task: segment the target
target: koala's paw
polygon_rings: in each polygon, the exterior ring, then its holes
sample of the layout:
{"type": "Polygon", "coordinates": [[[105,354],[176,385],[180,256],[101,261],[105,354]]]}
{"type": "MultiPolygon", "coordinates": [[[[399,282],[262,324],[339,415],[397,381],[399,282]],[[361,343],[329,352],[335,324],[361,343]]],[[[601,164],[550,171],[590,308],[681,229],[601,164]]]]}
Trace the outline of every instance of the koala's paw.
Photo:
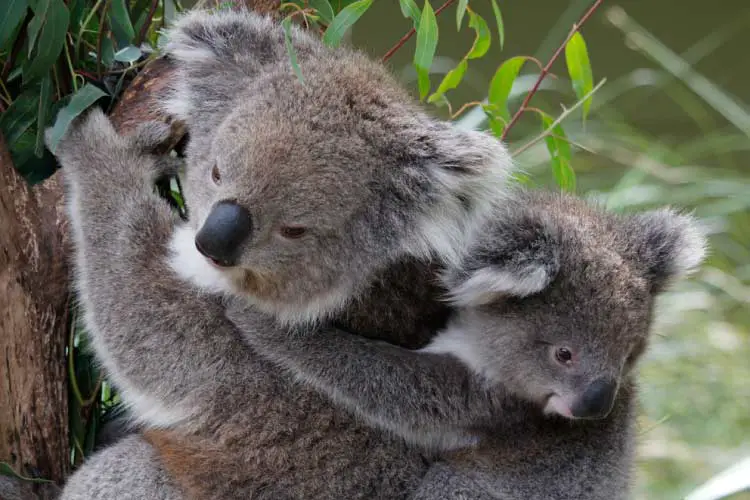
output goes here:
{"type": "Polygon", "coordinates": [[[86,156],[89,153],[105,151],[109,148],[118,146],[121,141],[110,121],[100,108],[95,107],[74,118],[64,133],[57,141],[53,128],[48,128],[45,132],[45,143],[49,150],[63,162],[86,156]]]}

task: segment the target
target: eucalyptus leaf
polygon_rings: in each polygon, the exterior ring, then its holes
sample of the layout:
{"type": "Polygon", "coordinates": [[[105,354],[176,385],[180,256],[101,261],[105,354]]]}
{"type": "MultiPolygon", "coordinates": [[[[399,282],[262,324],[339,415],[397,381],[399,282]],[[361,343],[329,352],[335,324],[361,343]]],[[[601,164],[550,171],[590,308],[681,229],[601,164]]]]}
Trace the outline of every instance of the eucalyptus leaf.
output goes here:
{"type": "Polygon", "coordinates": [[[541,115],[543,129],[547,135],[545,137],[545,142],[551,158],[552,170],[555,178],[559,186],[566,191],[575,191],[576,183],[575,173],[571,166],[571,148],[569,142],[561,124],[557,124],[553,126],[554,122],[553,118],[543,113],[541,115]]]}
{"type": "Polygon", "coordinates": [[[419,21],[420,23],[421,12],[419,8],[416,4],[414,0],[399,0],[401,11],[404,16],[409,18],[412,20],[414,29],[417,30],[419,29],[419,21]]]}
{"type": "Polygon", "coordinates": [[[54,153],[57,145],[72,121],[83,112],[95,103],[99,99],[106,96],[106,93],[91,84],[86,84],[77,91],[71,98],[69,103],[58,112],[54,125],[49,134],[49,138],[48,148],[54,153]]]}
{"type": "Polygon", "coordinates": [[[501,12],[496,0],[491,0],[494,16],[495,16],[498,33],[499,38],[499,42],[501,50],[504,46],[504,40],[505,36],[504,29],[504,24],[501,12]]]}
{"type": "MultiPolygon", "coordinates": [[[[593,90],[593,77],[586,44],[582,35],[577,31],[566,45],[565,50],[566,63],[573,88],[578,99],[582,99],[593,90]]],[[[589,96],[582,105],[583,120],[585,120],[589,112],[593,96],[589,96]]]]}
{"type": "Polygon", "coordinates": [[[131,45],[118,51],[114,55],[114,59],[119,62],[132,63],[138,60],[142,56],[142,51],[138,48],[131,45]]]}
{"type": "Polygon", "coordinates": [[[497,113],[507,122],[510,118],[510,114],[507,105],[507,101],[514,82],[516,79],[523,65],[529,58],[524,56],[516,56],[505,61],[497,70],[491,81],[488,96],[488,101],[497,108],[497,113]]]}
{"type": "Polygon", "coordinates": [[[425,4],[421,15],[419,28],[417,31],[417,38],[413,64],[417,72],[420,99],[424,99],[429,92],[430,86],[429,71],[432,65],[438,41],[438,27],[435,14],[428,0],[425,0],[425,4]]]}
{"type": "Polygon", "coordinates": [[[301,83],[305,83],[301,70],[298,63],[296,52],[293,45],[291,37],[291,18],[287,17],[281,23],[284,31],[285,39],[285,45],[290,63],[295,74],[301,83]]]}
{"type": "Polygon", "coordinates": [[[335,17],[326,30],[323,38],[323,42],[330,47],[337,47],[340,43],[342,38],[345,33],[369,8],[372,4],[373,0],[359,0],[342,9],[335,17]]]}
{"type": "Polygon", "coordinates": [[[473,59],[480,58],[486,54],[491,44],[491,33],[486,22],[481,16],[470,10],[469,13],[470,18],[469,25],[476,32],[475,40],[469,53],[466,57],[469,59],[473,59]]]}
{"type": "Polygon", "coordinates": [[[50,71],[63,49],[69,22],[69,12],[62,0],[39,0],[35,14],[29,26],[30,44],[31,49],[29,59],[23,67],[23,82],[27,83],[40,78],[50,71]]]}
{"type": "Polygon", "coordinates": [[[428,103],[435,103],[444,97],[445,92],[455,88],[459,85],[468,67],[468,63],[466,59],[463,59],[458,66],[447,73],[441,82],[437,90],[428,99],[428,103]]]}
{"type": "Polygon", "coordinates": [[[468,6],[468,0],[459,0],[456,12],[456,18],[457,30],[460,31],[463,19],[468,6]]]}
{"type": "Polygon", "coordinates": [[[0,0],[0,12],[4,13],[0,21],[0,49],[4,48],[11,39],[20,23],[23,21],[28,9],[28,4],[27,0],[0,0]]]}
{"type": "Polygon", "coordinates": [[[135,37],[135,31],[127,9],[126,0],[111,0],[109,10],[109,16],[112,30],[118,42],[124,45],[133,42],[135,37]]]}
{"type": "Polygon", "coordinates": [[[333,8],[328,0],[310,0],[310,4],[317,12],[326,24],[330,24],[334,20],[335,14],[333,8]]]}
{"type": "Polygon", "coordinates": [[[48,121],[50,108],[52,104],[52,80],[49,74],[42,79],[38,100],[37,111],[37,129],[36,142],[34,150],[34,155],[40,158],[44,155],[44,131],[48,121]]]}

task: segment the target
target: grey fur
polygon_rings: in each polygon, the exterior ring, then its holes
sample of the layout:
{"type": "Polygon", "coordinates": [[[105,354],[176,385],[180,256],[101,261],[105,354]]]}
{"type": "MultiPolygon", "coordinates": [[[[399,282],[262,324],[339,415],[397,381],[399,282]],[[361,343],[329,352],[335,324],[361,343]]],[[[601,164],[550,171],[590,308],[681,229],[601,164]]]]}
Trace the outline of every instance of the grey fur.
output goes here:
{"type": "Polygon", "coordinates": [[[169,108],[187,121],[191,136],[184,187],[191,221],[183,223],[153,190],[154,179],[174,169],[149,153],[162,134],[151,125],[129,138],[118,136],[99,110],[75,121],[54,151],[64,170],[75,249],[78,291],[95,351],[136,418],[148,428],[143,437],[130,436],[92,457],[73,477],[62,498],[109,498],[108,490],[135,498],[173,498],[178,488],[182,497],[278,499],[289,498],[403,499],[416,490],[430,459],[401,439],[365,425],[309,387],[302,386],[253,351],[224,315],[223,295],[243,295],[281,323],[298,325],[330,318],[351,330],[414,347],[430,338],[436,329],[422,320],[428,310],[443,315],[446,307],[434,299],[430,256],[457,261],[466,238],[481,225],[505,190],[504,179],[510,164],[505,148],[487,134],[462,132],[426,116],[379,66],[348,50],[329,51],[311,37],[295,30],[294,41],[306,80],[304,87],[289,69],[280,26],[247,13],[195,13],[188,14],[170,34],[168,53],[179,66],[178,84],[169,108]],[[236,268],[220,272],[196,253],[192,237],[215,202],[230,198],[246,206],[259,226],[236,268]],[[403,269],[422,281],[416,304],[401,300],[388,278],[403,269]],[[276,232],[282,224],[308,225],[309,238],[285,242],[276,232]],[[213,165],[221,169],[221,185],[211,183],[213,165]],[[380,308],[389,303],[401,306],[380,315],[380,308]],[[136,449],[140,456],[125,460],[136,449]]]}
{"type": "Polygon", "coordinates": [[[245,332],[246,340],[260,353],[371,423],[430,449],[443,452],[477,443],[476,451],[461,451],[448,465],[433,465],[416,498],[477,498],[481,491],[495,498],[584,498],[625,497],[628,491],[633,434],[633,367],[646,348],[654,298],[671,282],[691,272],[703,259],[705,240],[693,218],[665,209],[637,215],[613,215],[569,196],[530,191],[516,193],[469,247],[464,260],[442,274],[450,295],[460,304],[446,330],[420,352],[360,338],[338,331],[296,332],[286,335],[238,298],[228,307],[227,316],[245,332]],[[612,413],[603,421],[566,424],[558,417],[544,418],[543,413],[566,414],[580,401],[590,383],[607,379],[623,386],[612,413]],[[568,347],[575,355],[575,364],[566,368],[553,358],[557,347],[568,347]]]}

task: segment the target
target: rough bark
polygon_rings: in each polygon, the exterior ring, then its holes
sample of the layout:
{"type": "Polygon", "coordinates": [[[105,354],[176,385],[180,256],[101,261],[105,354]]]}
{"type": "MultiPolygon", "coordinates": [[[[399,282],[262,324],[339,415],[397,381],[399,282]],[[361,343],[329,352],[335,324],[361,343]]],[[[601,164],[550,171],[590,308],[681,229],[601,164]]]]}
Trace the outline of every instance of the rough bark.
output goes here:
{"type": "Polygon", "coordinates": [[[65,350],[68,328],[69,274],[67,263],[67,241],[61,187],[56,177],[31,188],[15,169],[4,141],[0,136],[0,460],[22,475],[62,481],[66,475],[69,457],[67,397],[65,350]]]}

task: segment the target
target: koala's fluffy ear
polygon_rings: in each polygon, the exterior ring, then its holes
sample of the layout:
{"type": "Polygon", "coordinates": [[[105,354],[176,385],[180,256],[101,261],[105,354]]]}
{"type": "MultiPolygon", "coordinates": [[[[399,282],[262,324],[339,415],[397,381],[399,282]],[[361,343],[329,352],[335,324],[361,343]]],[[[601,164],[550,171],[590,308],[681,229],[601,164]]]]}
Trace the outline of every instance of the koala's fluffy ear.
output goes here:
{"type": "Polygon", "coordinates": [[[706,255],[707,241],[705,230],[694,217],[666,208],[631,216],[623,231],[625,254],[635,261],[636,265],[642,268],[654,291],[659,293],[672,282],[686,277],[698,268],[706,255]]]}
{"type": "Polygon", "coordinates": [[[504,202],[505,195],[508,191],[507,180],[513,169],[513,162],[508,151],[501,141],[484,132],[461,130],[451,124],[441,123],[433,126],[425,133],[409,141],[409,156],[420,158],[428,170],[431,185],[434,189],[431,206],[440,208],[430,210],[421,222],[415,235],[418,240],[417,244],[424,249],[430,248],[444,261],[454,265],[458,263],[467,240],[483,227],[487,216],[491,214],[493,209],[504,202]]]}
{"type": "MultiPolygon", "coordinates": [[[[213,12],[197,10],[183,15],[167,33],[166,55],[175,61],[179,75],[173,92],[164,105],[167,112],[188,123],[195,122],[202,123],[214,113],[219,112],[223,114],[233,106],[233,102],[263,65],[275,61],[284,56],[284,42],[282,28],[269,19],[247,11],[235,11],[229,10],[213,12]]],[[[295,35],[299,36],[295,28],[295,35]]]]}
{"type": "Polygon", "coordinates": [[[555,279],[560,267],[560,245],[554,234],[545,227],[543,223],[526,220],[513,223],[499,224],[490,232],[481,237],[478,244],[472,245],[460,266],[448,269],[441,277],[448,290],[448,299],[454,304],[460,306],[478,306],[490,303],[502,296],[525,297],[543,291],[555,279]]]}

